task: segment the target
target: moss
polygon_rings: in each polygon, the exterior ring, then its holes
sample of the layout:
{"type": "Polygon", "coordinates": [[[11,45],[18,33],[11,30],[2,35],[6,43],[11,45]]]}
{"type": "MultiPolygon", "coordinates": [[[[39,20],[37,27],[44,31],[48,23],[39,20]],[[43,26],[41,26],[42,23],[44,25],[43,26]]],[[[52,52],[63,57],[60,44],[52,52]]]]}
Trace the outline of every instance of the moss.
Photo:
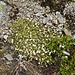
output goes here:
{"type": "Polygon", "coordinates": [[[75,51],[71,57],[71,60],[70,60],[66,57],[62,58],[62,60],[60,66],[60,71],[62,75],[74,75],[75,73],[75,60],[74,62],[75,58],[75,51]]]}

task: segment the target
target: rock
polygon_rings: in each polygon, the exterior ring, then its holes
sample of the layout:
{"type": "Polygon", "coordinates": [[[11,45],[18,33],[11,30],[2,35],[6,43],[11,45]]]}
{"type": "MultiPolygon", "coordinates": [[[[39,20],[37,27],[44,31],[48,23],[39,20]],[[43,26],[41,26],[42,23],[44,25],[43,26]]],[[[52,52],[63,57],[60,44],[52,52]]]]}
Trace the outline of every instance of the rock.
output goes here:
{"type": "Polygon", "coordinates": [[[40,17],[41,15],[42,17],[42,13],[37,12],[39,13],[35,14],[35,15],[40,17]]]}
{"type": "Polygon", "coordinates": [[[57,19],[53,19],[52,21],[54,24],[58,24],[58,23],[57,19]]]}
{"type": "Polygon", "coordinates": [[[42,23],[43,21],[42,17],[40,20],[39,18],[39,22],[42,23]]]}
{"type": "Polygon", "coordinates": [[[66,51],[62,51],[64,54],[70,56],[70,53],[66,51]]]}
{"type": "Polygon", "coordinates": [[[73,37],[72,36],[71,31],[70,31],[65,28],[63,28],[62,31],[64,31],[65,35],[73,37]]]}
{"type": "Polygon", "coordinates": [[[61,12],[56,12],[56,17],[59,22],[59,23],[64,24],[62,23],[66,23],[65,17],[64,19],[63,16],[59,13],[61,12]]]}
{"type": "Polygon", "coordinates": [[[63,13],[64,15],[68,15],[75,16],[75,3],[71,2],[68,6],[67,4],[65,8],[64,7],[63,13]]]}
{"type": "Polygon", "coordinates": [[[38,9],[34,8],[34,12],[35,14],[38,13],[38,9]]]}
{"type": "Polygon", "coordinates": [[[30,17],[30,14],[29,13],[25,16],[30,17]]]}
{"type": "Polygon", "coordinates": [[[8,39],[8,35],[4,35],[4,39],[7,40],[8,39]]]}
{"type": "Polygon", "coordinates": [[[50,13],[50,9],[49,6],[46,6],[46,13],[50,13]]]}
{"type": "Polygon", "coordinates": [[[52,23],[51,22],[47,22],[48,27],[49,26],[52,26],[52,23]]]}
{"type": "Polygon", "coordinates": [[[12,54],[8,54],[6,55],[3,56],[9,61],[12,61],[13,59],[11,55],[12,54]]]}
{"type": "Polygon", "coordinates": [[[0,5],[7,5],[2,1],[0,1],[0,5]]]}
{"type": "Polygon", "coordinates": [[[72,38],[75,39],[75,35],[73,35],[72,38]]]}
{"type": "Polygon", "coordinates": [[[43,24],[46,24],[47,22],[47,18],[43,18],[43,24]]]}
{"type": "Polygon", "coordinates": [[[48,20],[52,20],[53,18],[51,14],[47,14],[47,18],[48,20]]]}

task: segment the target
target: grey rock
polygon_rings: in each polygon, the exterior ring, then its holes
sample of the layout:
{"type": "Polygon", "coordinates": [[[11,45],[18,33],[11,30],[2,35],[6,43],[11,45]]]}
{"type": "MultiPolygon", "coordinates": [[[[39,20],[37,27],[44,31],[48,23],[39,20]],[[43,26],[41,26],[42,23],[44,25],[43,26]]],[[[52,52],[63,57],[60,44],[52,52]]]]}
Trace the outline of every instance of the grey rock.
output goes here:
{"type": "Polygon", "coordinates": [[[42,13],[37,12],[39,13],[35,14],[35,15],[40,17],[41,15],[42,17],[42,13]]]}
{"type": "Polygon", "coordinates": [[[64,15],[68,15],[75,16],[75,3],[71,2],[68,6],[67,4],[66,7],[64,9],[63,13],[64,15]]]}
{"type": "Polygon", "coordinates": [[[30,17],[30,14],[28,12],[27,17],[30,17]]]}
{"type": "Polygon", "coordinates": [[[41,7],[38,5],[37,7],[36,5],[34,9],[33,7],[33,10],[35,14],[39,12],[39,13],[42,12],[42,7],[41,7]]]}
{"type": "Polygon", "coordinates": [[[4,35],[4,39],[7,40],[8,39],[8,35],[4,35]]]}
{"type": "Polygon", "coordinates": [[[48,27],[49,26],[52,26],[52,23],[51,22],[47,22],[48,27]]]}
{"type": "Polygon", "coordinates": [[[72,35],[72,38],[75,39],[75,35],[72,35]]]}
{"type": "Polygon", "coordinates": [[[8,54],[6,55],[3,56],[9,61],[12,61],[13,59],[11,55],[12,54],[8,54]]]}
{"type": "Polygon", "coordinates": [[[46,6],[46,13],[50,13],[50,9],[49,6],[46,6]]]}
{"type": "Polygon", "coordinates": [[[34,8],[34,12],[35,14],[38,13],[38,9],[34,8]]]}
{"type": "Polygon", "coordinates": [[[43,23],[43,19],[42,18],[38,20],[40,21],[38,22],[43,23]]]}
{"type": "Polygon", "coordinates": [[[43,18],[43,23],[46,24],[48,20],[46,19],[48,18],[43,18]]]}
{"type": "Polygon", "coordinates": [[[59,23],[63,24],[61,23],[66,23],[66,21],[60,13],[61,12],[56,12],[56,17],[59,22],[59,23]]]}

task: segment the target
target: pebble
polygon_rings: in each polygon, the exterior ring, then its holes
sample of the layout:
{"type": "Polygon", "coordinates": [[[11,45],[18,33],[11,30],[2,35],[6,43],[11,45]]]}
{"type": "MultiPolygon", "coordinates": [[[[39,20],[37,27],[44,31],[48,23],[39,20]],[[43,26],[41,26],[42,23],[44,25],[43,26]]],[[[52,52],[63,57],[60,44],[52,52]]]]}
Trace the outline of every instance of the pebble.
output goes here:
{"type": "Polygon", "coordinates": [[[8,35],[4,35],[4,39],[7,40],[8,39],[8,35]]]}
{"type": "Polygon", "coordinates": [[[41,13],[34,14],[38,17],[42,16],[42,13],[41,13]]]}
{"type": "Polygon", "coordinates": [[[70,53],[66,51],[62,51],[64,54],[70,56],[70,53]]]}
{"type": "Polygon", "coordinates": [[[63,17],[60,13],[60,12],[57,11],[56,13],[56,17],[60,24],[66,23],[65,19],[63,17]]]}
{"type": "Polygon", "coordinates": [[[75,39],[75,35],[73,35],[72,38],[75,39]]]}
{"type": "Polygon", "coordinates": [[[9,61],[12,61],[13,59],[11,55],[12,54],[8,54],[6,55],[3,56],[9,61]]]}
{"type": "Polygon", "coordinates": [[[64,28],[62,29],[67,36],[71,36],[72,37],[71,31],[66,29],[67,28],[64,28]]]}
{"type": "Polygon", "coordinates": [[[48,20],[46,19],[48,18],[43,18],[43,22],[41,23],[46,24],[48,20]]]}
{"type": "Polygon", "coordinates": [[[54,24],[58,24],[58,23],[57,19],[53,19],[52,21],[54,24]]]}

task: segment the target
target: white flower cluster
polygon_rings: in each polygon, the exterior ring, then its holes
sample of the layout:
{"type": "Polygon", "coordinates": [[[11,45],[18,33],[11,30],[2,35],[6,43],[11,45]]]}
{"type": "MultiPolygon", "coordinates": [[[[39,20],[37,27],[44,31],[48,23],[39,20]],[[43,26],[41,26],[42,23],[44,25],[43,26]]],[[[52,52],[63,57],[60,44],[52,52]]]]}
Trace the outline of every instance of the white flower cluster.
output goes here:
{"type": "MultiPolygon", "coordinates": [[[[14,38],[13,36],[12,39],[13,37],[13,42],[15,43],[16,47],[16,49],[22,52],[23,52],[24,56],[30,59],[34,58],[34,59],[39,61],[39,64],[45,63],[43,64],[50,63],[51,59],[52,61],[51,53],[55,53],[56,52],[56,48],[55,50],[50,50],[45,48],[45,45],[48,40],[55,39],[55,36],[53,36],[59,34],[56,32],[53,33],[53,30],[51,28],[45,27],[44,26],[39,24],[40,23],[35,23],[33,24],[27,20],[21,20],[16,23],[12,25],[14,26],[12,27],[15,33],[13,33],[14,38]]],[[[64,44],[63,46],[61,45],[58,46],[64,48],[64,44]]],[[[68,53],[64,52],[62,52],[67,54],[70,55],[68,53]]]]}

